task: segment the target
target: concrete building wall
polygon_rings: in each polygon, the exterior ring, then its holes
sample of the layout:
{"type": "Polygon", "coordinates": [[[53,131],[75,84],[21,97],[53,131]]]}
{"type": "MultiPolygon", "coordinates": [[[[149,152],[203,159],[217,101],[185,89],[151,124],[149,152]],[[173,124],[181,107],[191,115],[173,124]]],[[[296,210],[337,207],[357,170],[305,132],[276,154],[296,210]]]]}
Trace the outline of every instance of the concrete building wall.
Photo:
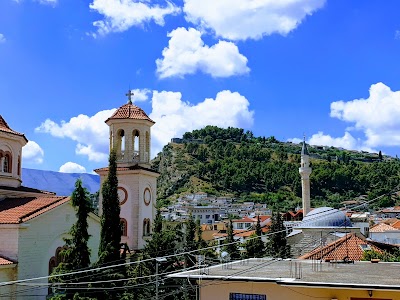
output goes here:
{"type": "MultiPolygon", "coordinates": [[[[5,266],[0,266],[0,283],[2,283],[16,280],[17,271],[16,266],[17,265],[3,265],[5,266]]],[[[0,297],[1,295],[3,299],[9,299],[13,300],[16,299],[15,291],[15,285],[6,285],[4,286],[0,286],[0,297]]]]}
{"type": "Polygon", "coordinates": [[[326,299],[349,300],[353,299],[362,300],[373,299],[380,300],[399,299],[400,295],[400,291],[372,291],[372,299],[368,293],[368,287],[359,290],[355,289],[333,288],[332,287],[326,288],[304,287],[289,286],[279,285],[275,283],[267,283],[269,282],[260,283],[252,281],[248,282],[208,281],[204,280],[201,281],[200,300],[222,299],[226,300],[230,299],[230,293],[257,294],[266,295],[266,300],[271,300],[294,299],[298,300],[321,299],[326,299]]]}
{"type": "Polygon", "coordinates": [[[4,224],[0,225],[0,244],[1,254],[13,260],[17,260],[18,258],[18,242],[19,230],[20,224],[4,224]]]}

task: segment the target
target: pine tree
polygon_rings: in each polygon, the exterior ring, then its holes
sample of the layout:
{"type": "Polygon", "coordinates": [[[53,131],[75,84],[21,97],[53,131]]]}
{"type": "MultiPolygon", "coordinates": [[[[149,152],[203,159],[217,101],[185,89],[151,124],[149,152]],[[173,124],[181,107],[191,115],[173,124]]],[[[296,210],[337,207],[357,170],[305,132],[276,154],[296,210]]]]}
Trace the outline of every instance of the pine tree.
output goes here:
{"type": "Polygon", "coordinates": [[[116,261],[120,259],[121,226],[120,223],[120,207],[117,190],[118,186],[116,154],[115,150],[111,150],[109,158],[109,164],[108,175],[102,186],[102,205],[101,228],[99,252],[99,263],[104,264],[116,261]]]}
{"type": "Polygon", "coordinates": [[[263,257],[265,254],[265,247],[264,243],[261,238],[262,234],[262,232],[259,215],[258,217],[255,229],[255,233],[251,235],[250,239],[244,245],[246,249],[246,255],[248,258],[253,257],[263,257]]]}
{"type": "MultiPolygon", "coordinates": [[[[90,236],[88,232],[88,223],[87,218],[92,208],[89,193],[86,188],[83,187],[81,179],[77,179],[74,190],[71,196],[72,205],[76,210],[77,221],[72,227],[69,232],[71,238],[64,239],[66,243],[65,248],[61,253],[63,260],[52,273],[55,274],[59,274],[72,272],[72,271],[86,268],[90,266],[90,250],[87,244],[90,236]]],[[[64,294],[53,297],[53,299],[84,299],[79,295],[85,292],[84,288],[81,284],[82,290],[72,290],[71,293],[68,289],[64,294]]],[[[62,281],[72,283],[79,282],[79,277],[77,278],[73,276],[56,277],[56,281],[62,281]]]]}
{"type": "Polygon", "coordinates": [[[240,257],[240,252],[238,248],[238,246],[235,240],[234,241],[234,236],[232,220],[230,220],[229,226],[227,230],[227,233],[226,244],[224,248],[225,251],[229,254],[231,259],[234,260],[239,259],[240,257]]]}
{"type": "Polygon", "coordinates": [[[279,212],[275,213],[272,213],[269,239],[266,244],[266,248],[267,254],[273,257],[278,258],[286,258],[290,257],[290,247],[287,243],[286,235],[286,231],[283,222],[283,220],[279,212]]]}

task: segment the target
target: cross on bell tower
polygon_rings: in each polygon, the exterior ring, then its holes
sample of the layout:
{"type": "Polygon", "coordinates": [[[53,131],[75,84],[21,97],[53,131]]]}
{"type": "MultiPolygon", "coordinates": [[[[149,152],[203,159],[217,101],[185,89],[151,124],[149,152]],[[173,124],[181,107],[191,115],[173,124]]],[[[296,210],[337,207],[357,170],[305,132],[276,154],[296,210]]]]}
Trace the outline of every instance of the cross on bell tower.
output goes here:
{"type": "Polygon", "coordinates": [[[132,104],[132,97],[134,94],[134,93],[130,88],[127,93],[124,95],[128,97],[128,104],[132,104]]]}

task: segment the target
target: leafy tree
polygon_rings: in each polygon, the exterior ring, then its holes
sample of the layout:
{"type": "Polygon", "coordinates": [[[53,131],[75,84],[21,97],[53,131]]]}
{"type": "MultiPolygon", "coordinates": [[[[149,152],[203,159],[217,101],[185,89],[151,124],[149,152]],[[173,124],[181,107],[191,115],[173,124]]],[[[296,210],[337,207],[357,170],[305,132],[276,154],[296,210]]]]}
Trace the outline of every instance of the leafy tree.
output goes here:
{"type": "MultiPolygon", "coordinates": [[[[170,286],[182,285],[181,281],[167,278],[162,274],[183,268],[184,256],[180,257],[169,257],[164,261],[157,261],[156,258],[172,255],[182,251],[182,233],[180,227],[163,226],[162,216],[160,210],[157,211],[153,226],[152,237],[147,242],[141,254],[136,257],[138,261],[146,260],[134,265],[128,269],[128,275],[131,279],[127,284],[127,286],[140,284],[144,285],[137,289],[128,299],[142,300],[154,298],[155,291],[154,274],[158,273],[159,293],[164,295],[170,293],[176,292],[176,289],[170,286]]],[[[179,291],[178,293],[162,298],[167,300],[172,299],[177,295],[182,295],[179,291]]]]}
{"type": "Polygon", "coordinates": [[[382,252],[382,253],[375,250],[370,250],[364,251],[362,259],[364,261],[369,261],[373,259],[380,259],[381,261],[388,262],[400,262],[400,250],[395,250],[391,252],[392,253],[386,251],[382,252]]]}
{"type": "Polygon", "coordinates": [[[265,254],[265,247],[264,243],[261,238],[262,234],[262,228],[261,230],[260,219],[258,215],[255,231],[255,233],[251,235],[250,239],[245,243],[246,252],[246,256],[249,258],[254,257],[263,257],[265,254]]]}
{"type": "MultiPolygon", "coordinates": [[[[81,179],[77,179],[74,190],[71,196],[72,205],[76,210],[77,221],[72,227],[69,232],[71,238],[64,239],[65,243],[65,249],[61,253],[63,260],[52,273],[57,274],[68,273],[89,267],[90,263],[90,250],[87,244],[90,236],[88,232],[88,223],[87,219],[92,207],[90,198],[87,189],[83,187],[81,179]]],[[[63,295],[55,295],[52,299],[85,299],[79,295],[85,292],[85,289],[81,284],[82,290],[67,290],[63,295]]],[[[66,275],[68,276],[56,277],[55,281],[69,282],[70,284],[79,282],[79,278],[71,275],[66,275]]]]}
{"type": "Polygon", "coordinates": [[[121,226],[120,221],[120,207],[117,190],[118,186],[116,154],[115,150],[111,150],[109,158],[109,165],[107,177],[102,186],[102,204],[101,227],[99,254],[99,262],[102,264],[113,262],[120,259],[121,226]]]}
{"type": "Polygon", "coordinates": [[[234,239],[233,224],[231,219],[229,222],[229,226],[227,230],[227,233],[226,244],[224,248],[225,251],[229,254],[231,259],[234,260],[239,259],[240,257],[240,252],[238,248],[237,242],[234,239]]]}
{"type": "Polygon", "coordinates": [[[267,254],[273,257],[278,258],[286,258],[290,257],[290,247],[287,243],[286,234],[286,230],[283,224],[283,220],[279,212],[275,213],[272,213],[270,231],[270,235],[266,245],[267,254]]]}

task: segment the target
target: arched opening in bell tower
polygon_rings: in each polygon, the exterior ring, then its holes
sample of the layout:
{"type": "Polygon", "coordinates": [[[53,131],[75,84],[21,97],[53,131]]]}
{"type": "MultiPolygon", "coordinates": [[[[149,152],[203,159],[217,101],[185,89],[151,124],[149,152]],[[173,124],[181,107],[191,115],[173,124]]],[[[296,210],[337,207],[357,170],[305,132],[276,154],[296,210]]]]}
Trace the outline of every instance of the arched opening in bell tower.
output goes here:
{"type": "Polygon", "coordinates": [[[140,135],[139,131],[135,129],[134,131],[133,129],[132,136],[133,154],[133,160],[138,160],[139,162],[140,146],[140,135]]]}
{"type": "Polygon", "coordinates": [[[123,129],[119,129],[117,133],[117,145],[116,143],[117,155],[121,158],[125,157],[124,156],[125,148],[125,133],[123,129]]]}
{"type": "Polygon", "coordinates": [[[146,131],[145,142],[145,162],[149,162],[150,150],[150,140],[149,133],[150,132],[146,131]]]}

